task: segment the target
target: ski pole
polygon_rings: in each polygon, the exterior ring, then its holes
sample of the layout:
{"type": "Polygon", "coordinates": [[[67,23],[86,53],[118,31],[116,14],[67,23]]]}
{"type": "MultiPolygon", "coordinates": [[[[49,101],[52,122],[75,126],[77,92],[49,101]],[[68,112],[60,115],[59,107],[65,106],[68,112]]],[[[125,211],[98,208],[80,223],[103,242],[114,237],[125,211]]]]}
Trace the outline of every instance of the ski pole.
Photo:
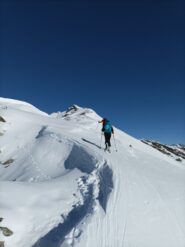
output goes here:
{"type": "Polygon", "coordinates": [[[100,148],[101,150],[102,138],[102,132],[101,135],[101,139],[100,144],[100,148]]]}
{"type": "Polygon", "coordinates": [[[116,145],[116,143],[115,138],[113,133],[113,136],[115,148],[116,153],[118,151],[116,145]]]}

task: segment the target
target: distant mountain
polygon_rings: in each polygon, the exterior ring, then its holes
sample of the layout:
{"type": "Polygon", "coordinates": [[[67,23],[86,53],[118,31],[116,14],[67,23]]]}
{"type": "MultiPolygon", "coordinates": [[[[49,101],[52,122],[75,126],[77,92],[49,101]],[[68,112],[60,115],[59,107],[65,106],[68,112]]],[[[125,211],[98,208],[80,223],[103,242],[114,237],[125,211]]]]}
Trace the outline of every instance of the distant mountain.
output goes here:
{"type": "Polygon", "coordinates": [[[156,141],[146,140],[142,140],[142,142],[149,145],[150,146],[151,146],[161,152],[167,155],[176,159],[176,161],[182,161],[183,158],[185,161],[185,145],[181,144],[174,144],[170,145],[162,144],[156,141]]]}

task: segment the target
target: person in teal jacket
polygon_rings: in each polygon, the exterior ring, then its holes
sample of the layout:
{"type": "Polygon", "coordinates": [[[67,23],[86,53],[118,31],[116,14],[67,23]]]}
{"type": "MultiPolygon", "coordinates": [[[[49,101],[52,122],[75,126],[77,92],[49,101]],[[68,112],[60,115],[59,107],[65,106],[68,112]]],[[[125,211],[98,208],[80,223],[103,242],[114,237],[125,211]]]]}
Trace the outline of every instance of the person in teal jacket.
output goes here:
{"type": "Polygon", "coordinates": [[[111,151],[110,150],[111,144],[110,139],[111,141],[111,135],[114,134],[114,130],[109,120],[105,118],[104,118],[100,121],[98,122],[101,123],[102,123],[102,132],[104,133],[105,141],[105,150],[111,151]]]}

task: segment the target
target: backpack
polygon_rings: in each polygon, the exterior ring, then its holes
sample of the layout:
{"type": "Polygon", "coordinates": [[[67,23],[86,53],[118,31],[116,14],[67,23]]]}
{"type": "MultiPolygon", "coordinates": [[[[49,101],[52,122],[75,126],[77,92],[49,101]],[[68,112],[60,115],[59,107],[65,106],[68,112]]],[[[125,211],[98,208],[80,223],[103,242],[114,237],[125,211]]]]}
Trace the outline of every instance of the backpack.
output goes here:
{"type": "Polygon", "coordinates": [[[107,133],[111,133],[112,131],[112,127],[109,121],[106,121],[105,125],[104,126],[104,132],[107,133]]]}

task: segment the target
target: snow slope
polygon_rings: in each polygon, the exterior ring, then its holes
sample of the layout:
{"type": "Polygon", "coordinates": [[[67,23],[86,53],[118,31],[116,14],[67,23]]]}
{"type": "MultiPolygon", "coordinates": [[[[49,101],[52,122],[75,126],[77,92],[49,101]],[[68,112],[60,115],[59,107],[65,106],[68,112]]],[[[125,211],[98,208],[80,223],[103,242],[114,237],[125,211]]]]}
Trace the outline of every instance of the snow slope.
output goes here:
{"type": "Polygon", "coordinates": [[[101,119],[93,110],[79,107],[75,105],[65,112],[48,115],[44,113],[27,103],[8,99],[0,98],[0,116],[4,118],[6,122],[0,122],[0,215],[3,219],[0,226],[6,227],[13,231],[13,235],[6,237],[0,231],[0,239],[6,247],[67,247],[71,246],[86,247],[185,247],[185,161],[179,162],[168,156],[115,128],[116,152],[113,138],[112,143],[111,154],[103,151],[100,147],[101,143],[101,126],[96,122],[101,119]]]}

